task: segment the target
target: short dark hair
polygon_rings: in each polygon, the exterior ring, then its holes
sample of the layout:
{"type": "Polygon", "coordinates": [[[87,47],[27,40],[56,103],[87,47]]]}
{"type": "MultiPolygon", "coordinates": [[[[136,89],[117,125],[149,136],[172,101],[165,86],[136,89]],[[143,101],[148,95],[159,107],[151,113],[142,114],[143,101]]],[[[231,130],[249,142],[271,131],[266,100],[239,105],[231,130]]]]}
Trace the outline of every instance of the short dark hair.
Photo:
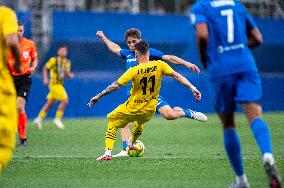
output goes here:
{"type": "Polygon", "coordinates": [[[140,30],[139,30],[135,28],[131,28],[127,30],[125,34],[125,40],[127,40],[127,38],[131,36],[136,38],[141,39],[141,34],[140,30]]]}
{"type": "Polygon", "coordinates": [[[148,52],[149,48],[149,44],[148,43],[144,41],[141,41],[135,44],[135,50],[136,50],[142,54],[143,55],[144,55],[148,52]]]}
{"type": "Polygon", "coordinates": [[[67,45],[65,44],[61,44],[57,47],[57,51],[61,48],[67,48],[67,45]]]}
{"type": "Polygon", "coordinates": [[[18,22],[18,26],[24,26],[23,22],[19,21],[18,22]]]}

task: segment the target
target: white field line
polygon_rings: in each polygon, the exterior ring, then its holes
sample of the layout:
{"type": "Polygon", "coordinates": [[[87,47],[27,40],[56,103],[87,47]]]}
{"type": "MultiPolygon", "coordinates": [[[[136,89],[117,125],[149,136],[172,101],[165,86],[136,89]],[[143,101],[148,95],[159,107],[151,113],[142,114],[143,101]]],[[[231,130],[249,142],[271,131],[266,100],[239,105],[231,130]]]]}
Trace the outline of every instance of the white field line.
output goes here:
{"type": "MultiPolygon", "coordinates": [[[[69,159],[76,158],[74,159],[79,158],[80,160],[80,158],[84,159],[84,158],[88,159],[86,158],[91,158],[91,159],[93,158],[95,159],[100,156],[59,156],[53,155],[55,156],[49,155],[44,155],[34,156],[30,155],[32,156],[13,156],[14,159],[36,158],[36,159],[55,158],[61,158],[65,159],[63,158],[69,159]]],[[[194,159],[194,158],[187,156],[189,157],[185,156],[184,157],[176,156],[171,156],[155,157],[149,157],[143,156],[145,157],[141,157],[139,158],[154,159],[194,159]]],[[[123,158],[125,158],[124,156],[123,158]]]]}
{"type": "MultiPolygon", "coordinates": [[[[57,155],[40,155],[32,156],[34,155],[30,155],[28,156],[13,156],[13,159],[49,159],[53,158],[66,159],[95,159],[100,156],[75,156],[69,155],[71,156],[57,155]]],[[[215,159],[226,159],[226,157],[224,156],[213,156],[205,158],[200,158],[189,156],[160,156],[162,157],[157,156],[151,157],[144,156],[138,158],[151,159],[189,159],[194,160],[198,159],[200,160],[215,159]]],[[[245,160],[262,160],[257,156],[250,156],[248,157],[244,157],[245,160]]],[[[125,158],[124,156],[123,158],[125,158]]],[[[115,160],[115,157],[114,158],[115,160]]]]}

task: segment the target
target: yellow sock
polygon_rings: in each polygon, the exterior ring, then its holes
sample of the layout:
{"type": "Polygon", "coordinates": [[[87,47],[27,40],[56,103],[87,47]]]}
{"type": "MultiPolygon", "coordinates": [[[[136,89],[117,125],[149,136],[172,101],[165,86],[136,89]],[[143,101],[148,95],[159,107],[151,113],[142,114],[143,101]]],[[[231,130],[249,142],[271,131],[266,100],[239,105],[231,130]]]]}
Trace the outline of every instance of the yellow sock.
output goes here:
{"type": "Polygon", "coordinates": [[[42,110],[41,110],[38,115],[39,118],[44,119],[46,117],[47,113],[46,111],[42,110]]]}
{"type": "Polygon", "coordinates": [[[132,142],[134,142],[139,138],[142,133],[143,129],[143,124],[137,124],[139,123],[135,121],[134,123],[133,121],[132,136],[132,142]]]}
{"type": "Polygon", "coordinates": [[[56,113],[56,118],[61,119],[62,119],[64,112],[63,110],[57,110],[56,113]]]}
{"type": "Polygon", "coordinates": [[[105,142],[106,150],[112,150],[117,136],[117,128],[115,127],[114,126],[112,122],[111,121],[108,123],[108,127],[105,135],[105,142]]]}

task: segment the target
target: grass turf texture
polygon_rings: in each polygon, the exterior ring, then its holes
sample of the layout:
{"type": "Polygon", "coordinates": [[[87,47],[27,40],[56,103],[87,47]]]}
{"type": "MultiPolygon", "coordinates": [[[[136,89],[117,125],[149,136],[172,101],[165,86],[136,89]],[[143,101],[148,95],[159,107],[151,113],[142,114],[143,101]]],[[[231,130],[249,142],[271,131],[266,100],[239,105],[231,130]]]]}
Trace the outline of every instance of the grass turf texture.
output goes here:
{"type": "MultiPolygon", "coordinates": [[[[233,181],[234,177],[228,162],[223,148],[222,133],[219,121],[215,115],[210,115],[208,123],[201,123],[183,118],[175,121],[168,121],[161,118],[155,118],[146,124],[141,138],[146,148],[144,158],[115,158],[111,161],[98,161],[94,159],[104,153],[104,137],[107,121],[106,119],[75,119],[65,120],[66,130],[60,130],[50,121],[45,121],[43,130],[39,130],[30,123],[28,125],[28,147],[17,147],[14,153],[14,157],[5,171],[0,176],[0,187],[98,187],[227,187],[233,181]]],[[[242,145],[246,173],[252,187],[268,187],[267,179],[262,166],[260,153],[245,119],[242,115],[238,115],[237,122],[242,145]]],[[[263,116],[269,125],[272,133],[274,152],[279,172],[284,178],[284,113],[271,113],[263,116]]],[[[122,146],[119,135],[113,153],[119,152],[122,146]]]]}

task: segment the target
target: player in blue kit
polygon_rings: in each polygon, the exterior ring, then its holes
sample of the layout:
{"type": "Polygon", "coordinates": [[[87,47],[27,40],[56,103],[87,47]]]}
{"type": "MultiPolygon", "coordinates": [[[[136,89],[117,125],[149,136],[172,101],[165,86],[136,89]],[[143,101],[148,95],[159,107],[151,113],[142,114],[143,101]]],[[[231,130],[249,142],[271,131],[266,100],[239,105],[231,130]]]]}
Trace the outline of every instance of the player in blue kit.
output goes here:
{"type": "Polygon", "coordinates": [[[190,11],[190,17],[196,31],[197,42],[203,67],[208,70],[213,87],[215,91],[215,108],[223,125],[224,141],[225,149],[231,165],[235,173],[236,177],[234,182],[230,187],[235,188],[240,187],[244,188],[249,187],[249,185],[243,166],[240,141],[238,137],[234,120],[234,112],[236,108],[236,104],[240,103],[246,117],[249,122],[257,144],[262,154],[264,167],[269,179],[270,187],[281,187],[281,180],[275,166],[275,161],[272,152],[272,146],[269,127],[261,117],[262,113],[261,105],[259,103],[262,94],[260,77],[252,54],[249,48],[254,48],[262,43],[262,36],[257,27],[253,19],[244,6],[238,0],[202,0],[194,4],[190,11]]]}
{"type": "MultiPolygon", "coordinates": [[[[136,60],[134,50],[135,52],[135,44],[140,41],[142,41],[141,32],[137,29],[132,28],[127,30],[125,34],[125,39],[129,48],[130,49],[123,49],[117,44],[111,41],[106,37],[102,31],[99,31],[95,34],[106,44],[110,51],[120,56],[126,60],[126,65],[127,69],[134,66],[138,65],[136,60]]],[[[167,102],[159,95],[157,107],[157,110],[165,119],[170,120],[179,119],[177,118],[185,117],[203,122],[207,121],[207,117],[203,113],[194,111],[190,109],[185,109],[178,107],[171,108],[167,102]]],[[[175,64],[180,64],[185,66],[189,69],[197,73],[200,72],[199,68],[195,65],[184,60],[178,57],[171,55],[166,55],[162,52],[155,49],[151,48],[149,49],[150,55],[150,60],[165,60],[171,62],[175,64]]],[[[121,135],[123,144],[123,148],[121,152],[112,157],[124,157],[128,156],[126,152],[126,148],[130,142],[131,136],[129,125],[121,129],[121,135]]],[[[127,85],[127,94],[129,97],[132,83],[130,81],[127,85]]]]}

